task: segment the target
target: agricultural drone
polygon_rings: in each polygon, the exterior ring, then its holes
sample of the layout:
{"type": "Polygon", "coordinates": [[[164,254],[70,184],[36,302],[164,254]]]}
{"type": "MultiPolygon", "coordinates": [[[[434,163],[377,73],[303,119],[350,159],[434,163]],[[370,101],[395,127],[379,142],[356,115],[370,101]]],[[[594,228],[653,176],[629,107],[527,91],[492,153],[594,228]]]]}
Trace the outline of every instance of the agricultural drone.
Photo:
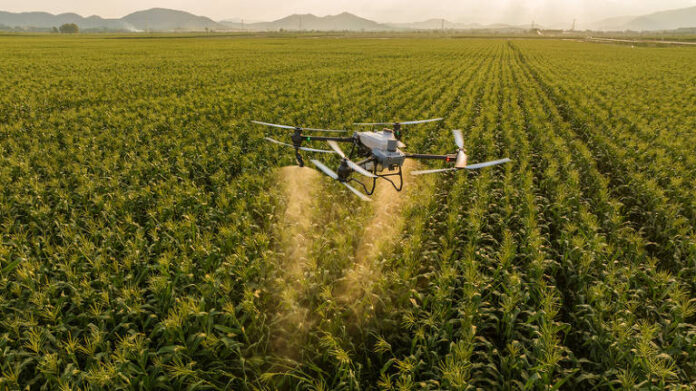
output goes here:
{"type": "Polygon", "coordinates": [[[342,159],[336,171],[332,170],[320,161],[314,159],[310,161],[326,175],[341,183],[363,200],[372,201],[368,196],[373,194],[376,186],[377,179],[387,180],[397,191],[401,191],[403,187],[402,165],[406,159],[419,159],[442,160],[448,163],[454,163],[453,167],[418,171],[412,171],[411,175],[419,175],[462,170],[473,170],[510,162],[508,158],[469,165],[464,147],[464,140],[461,130],[453,130],[454,141],[458,149],[455,153],[443,155],[431,154],[412,154],[401,151],[407,147],[402,141],[402,126],[441,121],[442,118],[424,120],[386,123],[355,123],[356,126],[388,126],[379,131],[355,131],[352,136],[341,137],[337,136],[319,136],[309,135],[303,132],[324,132],[345,133],[349,131],[309,128],[275,124],[258,121],[251,121],[256,124],[278,128],[292,130],[291,145],[265,136],[266,141],[296,149],[295,155],[300,168],[305,164],[299,151],[336,154],[342,159]],[[327,143],[332,150],[304,147],[302,142],[322,141],[327,143]],[[352,177],[353,172],[372,179],[372,184],[368,187],[362,182],[352,177]],[[350,144],[351,149],[349,154],[344,153],[338,143],[350,144]],[[351,182],[361,186],[364,192],[360,191],[350,184],[351,182]],[[356,162],[352,161],[357,157],[361,159],[356,162]],[[398,185],[395,181],[398,176],[398,185]]]}

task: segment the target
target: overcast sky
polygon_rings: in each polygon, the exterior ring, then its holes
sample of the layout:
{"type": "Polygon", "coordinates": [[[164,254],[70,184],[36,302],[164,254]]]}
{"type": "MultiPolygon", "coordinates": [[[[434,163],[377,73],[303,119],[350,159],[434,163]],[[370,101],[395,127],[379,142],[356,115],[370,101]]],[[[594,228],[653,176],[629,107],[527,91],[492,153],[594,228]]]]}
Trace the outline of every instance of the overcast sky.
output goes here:
{"type": "Polygon", "coordinates": [[[321,16],[346,11],[381,22],[417,21],[432,18],[444,18],[457,22],[503,23],[526,24],[533,20],[540,24],[555,25],[562,23],[570,23],[576,18],[579,24],[590,22],[609,17],[641,14],[661,10],[695,6],[696,0],[479,0],[250,0],[54,0],[0,0],[0,10],[15,12],[28,11],[45,11],[54,13],[75,12],[85,16],[96,14],[103,17],[118,18],[134,11],[155,7],[174,8],[210,17],[216,20],[231,18],[244,18],[248,20],[273,20],[295,13],[311,13],[321,16]]]}

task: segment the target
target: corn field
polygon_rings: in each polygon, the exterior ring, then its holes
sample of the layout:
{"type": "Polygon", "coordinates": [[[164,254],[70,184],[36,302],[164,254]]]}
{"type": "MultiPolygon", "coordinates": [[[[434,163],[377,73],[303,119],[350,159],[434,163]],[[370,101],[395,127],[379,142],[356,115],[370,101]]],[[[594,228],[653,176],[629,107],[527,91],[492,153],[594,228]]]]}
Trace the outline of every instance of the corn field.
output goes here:
{"type": "MultiPolygon", "coordinates": [[[[690,390],[696,388],[696,53],[692,48],[635,47],[557,40],[283,37],[34,36],[0,36],[0,348],[0,390],[442,390],[496,389],[505,390],[690,390]],[[298,228],[286,212],[291,201],[278,171],[295,163],[292,151],[264,142],[266,134],[287,142],[287,134],[253,125],[251,120],[353,130],[352,122],[441,117],[443,122],[410,128],[404,138],[410,152],[451,153],[451,129],[462,129],[471,163],[509,156],[513,163],[472,174],[447,174],[413,182],[386,219],[394,226],[389,235],[365,234],[378,206],[360,201],[338,184],[318,175],[302,212],[303,226],[298,228]],[[292,248],[301,234],[303,249],[292,248]]],[[[337,157],[320,157],[335,166],[337,157]]]]}

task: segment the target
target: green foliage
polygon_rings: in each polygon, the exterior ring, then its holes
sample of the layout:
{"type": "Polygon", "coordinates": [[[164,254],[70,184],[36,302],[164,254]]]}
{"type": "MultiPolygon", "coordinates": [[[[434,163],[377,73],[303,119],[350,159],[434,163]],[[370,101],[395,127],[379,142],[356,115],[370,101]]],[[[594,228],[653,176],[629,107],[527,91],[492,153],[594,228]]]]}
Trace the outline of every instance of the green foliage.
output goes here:
{"type": "Polygon", "coordinates": [[[65,34],[72,34],[77,33],[79,32],[79,28],[76,24],[72,23],[68,23],[70,24],[65,24],[61,25],[58,29],[59,32],[65,34]]]}
{"type": "Polygon", "coordinates": [[[438,389],[687,389],[696,387],[696,174],[694,96],[696,52],[688,48],[636,48],[544,40],[407,39],[236,39],[94,36],[62,37],[1,37],[0,72],[0,324],[0,389],[296,389],[301,390],[438,389]],[[350,302],[340,294],[372,210],[333,182],[321,180],[302,280],[289,283],[278,230],[285,203],[273,169],[293,163],[292,153],[263,142],[264,130],[249,123],[252,119],[325,127],[347,127],[355,120],[444,116],[444,123],[411,128],[405,136],[409,151],[452,152],[451,128],[462,128],[472,163],[507,155],[514,163],[471,175],[435,176],[417,184],[402,213],[407,222],[391,249],[370,264],[372,281],[350,302]],[[303,313],[295,318],[286,306],[289,293],[303,313]]]}

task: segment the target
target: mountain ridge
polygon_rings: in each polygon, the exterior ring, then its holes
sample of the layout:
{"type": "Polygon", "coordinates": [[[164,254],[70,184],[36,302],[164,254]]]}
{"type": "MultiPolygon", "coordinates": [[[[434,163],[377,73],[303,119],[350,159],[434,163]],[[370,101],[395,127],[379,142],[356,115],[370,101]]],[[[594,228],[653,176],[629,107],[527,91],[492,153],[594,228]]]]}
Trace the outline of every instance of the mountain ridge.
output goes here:
{"type": "Polygon", "coordinates": [[[139,30],[148,31],[174,31],[178,30],[191,31],[197,31],[209,29],[223,29],[222,25],[205,16],[199,16],[183,11],[161,8],[151,8],[151,9],[133,12],[120,19],[129,23],[139,30]]]}
{"type": "Polygon", "coordinates": [[[676,9],[655,12],[637,17],[630,22],[626,24],[627,29],[632,30],[667,30],[683,28],[689,28],[696,27],[696,6],[684,8],[676,9]]]}
{"type": "Polygon", "coordinates": [[[134,32],[143,31],[203,31],[207,29],[224,29],[225,27],[209,18],[192,14],[187,12],[162,8],[153,8],[145,10],[137,11],[117,19],[106,19],[96,15],[85,17],[75,13],[69,13],[53,14],[45,12],[32,12],[12,13],[0,10],[0,26],[7,26],[11,28],[28,29],[49,29],[68,23],[74,23],[82,30],[130,31],[134,32]]]}
{"type": "MultiPolygon", "coordinates": [[[[244,23],[241,18],[231,18],[219,21],[203,16],[199,16],[188,12],[163,8],[152,8],[131,13],[121,18],[103,18],[97,15],[85,17],[75,13],[52,14],[45,12],[27,12],[15,13],[0,11],[0,28],[21,30],[46,31],[67,23],[75,23],[83,31],[130,31],[134,32],[151,31],[163,32],[178,31],[225,31],[234,30],[257,31],[414,31],[425,30],[494,30],[500,32],[519,32],[528,30],[527,26],[519,26],[500,24],[459,23],[440,18],[433,18],[421,21],[396,23],[381,23],[346,12],[333,15],[319,16],[310,13],[289,15],[273,21],[263,22],[251,21],[244,23]]],[[[655,12],[649,14],[634,16],[622,16],[603,19],[586,25],[591,30],[615,31],[622,30],[647,31],[690,29],[696,28],[696,6],[655,12]]]]}
{"type": "Polygon", "coordinates": [[[130,31],[135,28],[118,19],[105,19],[95,15],[87,17],[83,17],[75,13],[63,13],[54,15],[46,12],[35,12],[11,13],[0,10],[0,25],[12,27],[28,27],[48,29],[68,23],[76,23],[82,30],[99,29],[103,29],[124,30],[130,31]]]}
{"type": "Polygon", "coordinates": [[[293,31],[307,30],[314,31],[384,31],[393,30],[389,26],[364,18],[358,16],[348,12],[344,12],[334,15],[328,15],[321,17],[309,13],[305,14],[293,14],[271,22],[266,22],[254,23],[247,25],[248,29],[272,31],[282,30],[293,31]]]}
{"type": "Polygon", "coordinates": [[[593,30],[608,31],[623,31],[627,30],[638,31],[662,31],[683,29],[687,29],[696,27],[696,6],[654,12],[644,15],[624,16],[620,16],[603,19],[589,24],[586,27],[593,30]]]}

